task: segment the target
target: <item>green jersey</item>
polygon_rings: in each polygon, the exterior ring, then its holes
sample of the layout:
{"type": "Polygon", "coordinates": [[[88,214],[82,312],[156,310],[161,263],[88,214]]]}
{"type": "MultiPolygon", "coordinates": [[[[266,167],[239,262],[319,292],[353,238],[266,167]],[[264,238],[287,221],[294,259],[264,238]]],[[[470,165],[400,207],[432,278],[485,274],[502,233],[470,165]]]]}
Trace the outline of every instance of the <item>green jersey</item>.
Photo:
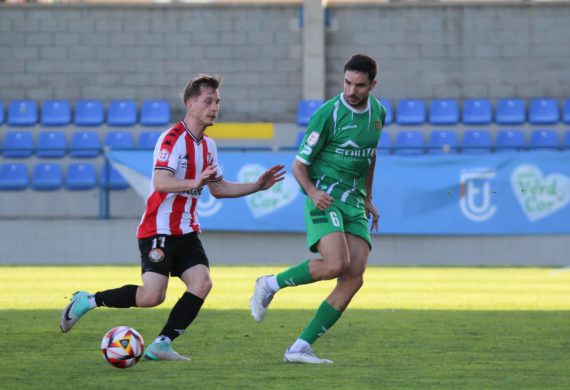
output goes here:
{"type": "Polygon", "coordinates": [[[348,104],[342,93],[328,101],[313,114],[308,126],[307,131],[296,155],[296,159],[308,167],[309,175],[319,190],[326,192],[336,199],[362,209],[366,195],[366,179],[372,160],[375,155],[386,115],[386,108],[374,97],[370,96],[367,108],[359,112],[348,104]]]}

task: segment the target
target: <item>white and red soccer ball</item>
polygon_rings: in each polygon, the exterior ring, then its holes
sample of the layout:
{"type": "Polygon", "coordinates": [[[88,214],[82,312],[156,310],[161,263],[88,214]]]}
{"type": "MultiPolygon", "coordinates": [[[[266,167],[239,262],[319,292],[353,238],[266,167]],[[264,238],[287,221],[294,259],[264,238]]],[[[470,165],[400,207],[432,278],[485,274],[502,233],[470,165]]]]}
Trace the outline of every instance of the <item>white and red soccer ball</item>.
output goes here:
{"type": "Polygon", "coordinates": [[[106,361],[113,366],[117,368],[129,368],[136,364],[142,356],[144,351],[144,342],[142,337],[135,329],[125,326],[118,326],[108,331],[104,336],[101,343],[101,350],[106,361]]]}

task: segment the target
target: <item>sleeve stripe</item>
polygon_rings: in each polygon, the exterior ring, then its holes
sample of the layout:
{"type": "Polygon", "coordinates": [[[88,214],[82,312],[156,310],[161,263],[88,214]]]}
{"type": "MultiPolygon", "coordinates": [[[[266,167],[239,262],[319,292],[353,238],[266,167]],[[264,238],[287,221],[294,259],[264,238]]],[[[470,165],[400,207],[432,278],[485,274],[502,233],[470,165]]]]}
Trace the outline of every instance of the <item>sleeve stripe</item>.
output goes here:
{"type": "Polygon", "coordinates": [[[154,169],[157,170],[165,170],[169,171],[173,173],[177,172],[176,171],[170,167],[164,166],[155,166],[154,169]]]}
{"type": "Polygon", "coordinates": [[[298,156],[295,157],[295,158],[302,163],[307,166],[311,165],[311,162],[308,161],[298,156]]]}
{"type": "Polygon", "coordinates": [[[223,178],[223,176],[218,176],[220,177],[213,179],[215,180],[210,180],[210,182],[217,182],[222,180],[223,178]]]}

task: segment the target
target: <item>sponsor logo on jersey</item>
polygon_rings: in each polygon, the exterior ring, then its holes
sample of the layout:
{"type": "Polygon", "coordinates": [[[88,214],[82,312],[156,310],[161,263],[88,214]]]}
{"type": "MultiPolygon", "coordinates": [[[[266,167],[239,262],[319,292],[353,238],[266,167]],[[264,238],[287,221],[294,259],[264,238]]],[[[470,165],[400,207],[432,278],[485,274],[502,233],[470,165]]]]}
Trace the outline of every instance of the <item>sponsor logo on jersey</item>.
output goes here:
{"type": "Polygon", "coordinates": [[[167,149],[161,149],[158,155],[158,161],[160,162],[164,162],[168,161],[168,160],[170,153],[167,149]]]}
{"type": "Polygon", "coordinates": [[[374,148],[360,148],[360,146],[351,140],[349,140],[344,143],[335,149],[335,154],[345,157],[367,157],[374,156],[376,149],[374,148]]]}
{"type": "Polygon", "coordinates": [[[348,124],[350,125],[346,125],[339,129],[340,131],[352,129],[356,129],[357,127],[357,125],[355,124],[348,124]]]}
{"type": "Polygon", "coordinates": [[[320,135],[318,132],[314,131],[309,135],[309,136],[306,143],[310,146],[312,147],[316,145],[318,142],[320,135]]]}
{"type": "Polygon", "coordinates": [[[308,146],[309,145],[305,145],[304,144],[303,149],[300,153],[300,154],[304,154],[309,155],[311,154],[313,150],[312,147],[308,146]]]}

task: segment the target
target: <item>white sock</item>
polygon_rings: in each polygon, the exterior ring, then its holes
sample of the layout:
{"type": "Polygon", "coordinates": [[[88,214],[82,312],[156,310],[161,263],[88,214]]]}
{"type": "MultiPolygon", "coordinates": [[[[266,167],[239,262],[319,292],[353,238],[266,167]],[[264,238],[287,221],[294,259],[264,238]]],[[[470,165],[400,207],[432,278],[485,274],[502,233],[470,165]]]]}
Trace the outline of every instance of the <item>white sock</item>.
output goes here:
{"type": "Polygon", "coordinates": [[[89,295],[88,297],[88,301],[90,308],[94,308],[97,307],[96,301],[95,300],[95,296],[93,295],[89,295]]]}
{"type": "Polygon", "coordinates": [[[277,282],[277,279],[275,275],[271,275],[266,278],[266,280],[267,284],[273,293],[275,293],[280,290],[280,288],[277,282]]]}
{"type": "Polygon", "coordinates": [[[169,344],[173,343],[172,342],[172,341],[169,337],[162,335],[160,336],[159,336],[153,341],[158,343],[161,342],[167,342],[169,344]]]}
{"type": "Polygon", "coordinates": [[[306,341],[302,339],[298,338],[291,346],[289,350],[291,351],[289,352],[299,352],[306,349],[310,348],[310,344],[306,341]]]}

